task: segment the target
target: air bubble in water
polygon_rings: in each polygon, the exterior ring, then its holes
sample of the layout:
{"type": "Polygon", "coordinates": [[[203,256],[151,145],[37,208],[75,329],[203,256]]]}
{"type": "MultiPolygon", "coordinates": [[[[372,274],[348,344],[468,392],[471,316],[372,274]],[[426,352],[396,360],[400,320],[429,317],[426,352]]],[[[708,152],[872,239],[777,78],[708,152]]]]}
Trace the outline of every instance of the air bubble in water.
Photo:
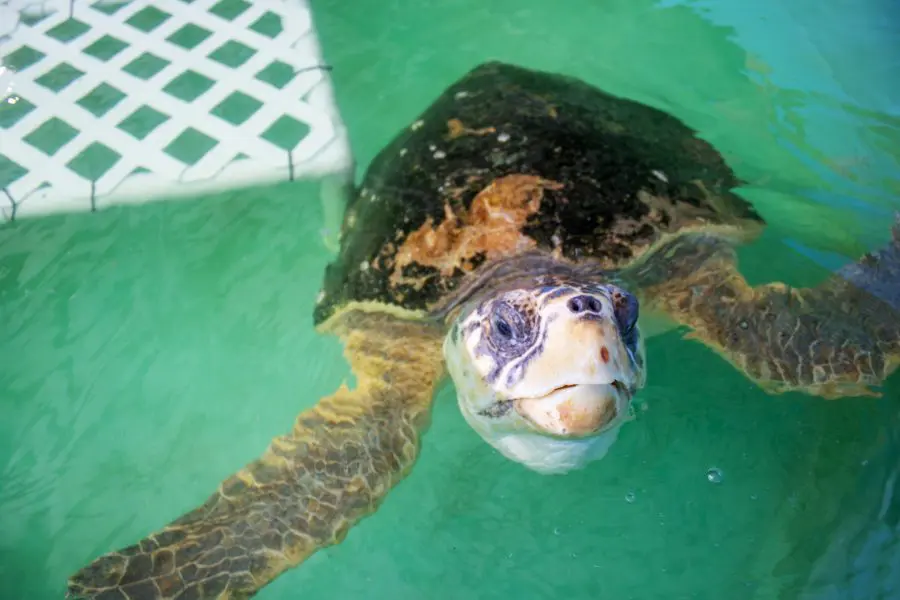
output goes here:
{"type": "Polygon", "coordinates": [[[630,490],[625,495],[625,501],[628,503],[634,503],[636,499],[636,495],[635,492],[630,490]]]}
{"type": "Polygon", "coordinates": [[[717,484],[721,482],[723,478],[723,474],[721,470],[715,467],[711,467],[707,472],[707,479],[709,482],[717,484]]]}

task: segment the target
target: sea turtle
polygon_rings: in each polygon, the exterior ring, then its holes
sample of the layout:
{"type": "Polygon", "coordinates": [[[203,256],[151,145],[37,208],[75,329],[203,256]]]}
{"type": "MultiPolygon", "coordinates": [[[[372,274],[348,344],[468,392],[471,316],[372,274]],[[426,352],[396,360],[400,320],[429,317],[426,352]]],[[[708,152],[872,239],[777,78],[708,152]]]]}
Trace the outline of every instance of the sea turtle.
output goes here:
{"type": "Polygon", "coordinates": [[[783,284],[749,285],[736,268],[734,245],[754,238],[765,224],[754,208],[731,190],[740,183],[717,151],[678,119],[659,110],[603,92],[576,79],[494,62],[478,66],[449,88],[375,158],[345,211],[338,258],[328,267],[314,317],[318,330],[341,337],[355,380],[300,414],[291,432],[274,440],[264,455],[224,481],[206,503],[134,545],[100,557],[69,579],[69,598],[124,599],[246,598],[321,548],[340,542],[355,523],[372,512],[415,463],[435,390],[448,372],[456,387],[459,406],[468,423],[502,454],[539,472],[562,473],[604,456],[628,415],[633,394],[644,384],[646,366],[638,317],[662,316],[712,348],[771,394],[794,390],[824,397],[871,395],[900,361],[900,225],[883,251],[866,257],[813,288],[795,289],[783,284]]]}

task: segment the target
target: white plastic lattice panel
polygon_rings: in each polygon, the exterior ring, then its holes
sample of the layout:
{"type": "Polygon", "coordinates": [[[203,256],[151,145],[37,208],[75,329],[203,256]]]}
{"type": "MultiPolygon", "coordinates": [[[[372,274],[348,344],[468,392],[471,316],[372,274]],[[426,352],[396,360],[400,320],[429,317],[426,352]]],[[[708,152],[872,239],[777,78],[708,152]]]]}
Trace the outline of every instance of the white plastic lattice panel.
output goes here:
{"type": "Polygon", "coordinates": [[[134,0],[126,3],[1,0],[0,11],[0,56],[5,72],[0,83],[0,183],[0,211],[6,219],[65,211],[94,210],[112,204],[143,201],[285,179],[350,173],[351,159],[346,133],[334,103],[331,84],[305,0],[134,0]]]}

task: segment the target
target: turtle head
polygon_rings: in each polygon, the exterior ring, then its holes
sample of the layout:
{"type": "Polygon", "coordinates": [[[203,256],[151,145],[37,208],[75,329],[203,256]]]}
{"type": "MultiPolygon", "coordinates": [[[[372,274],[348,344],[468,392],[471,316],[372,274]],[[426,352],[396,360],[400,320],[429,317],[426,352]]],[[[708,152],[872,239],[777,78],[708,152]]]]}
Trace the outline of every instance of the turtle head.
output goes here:
{"type": "Polygon", "coordinates": [[[603,457],[617,436],[619,427],[629,418],[632,396],[645,384],[645,364],[643,344],[637,322],[639,301],[630,293],[612,284],[541,283],[489,294],[464,307],[451,325],[443,346],[448,370],[456,387],[459,406],[468,423],[487,441],[506,457],[541,473],[563,473],[603,457]]]}

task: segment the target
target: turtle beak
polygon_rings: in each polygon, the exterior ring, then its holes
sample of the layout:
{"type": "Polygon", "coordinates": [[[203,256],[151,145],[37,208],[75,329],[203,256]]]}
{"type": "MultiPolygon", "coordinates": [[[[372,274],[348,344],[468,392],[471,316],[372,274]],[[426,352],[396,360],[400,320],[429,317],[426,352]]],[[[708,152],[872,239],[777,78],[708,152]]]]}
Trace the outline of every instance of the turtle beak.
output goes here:
{"type": "Polygon", "coordinates": [[[641,383],[643,374],[642,361],[636,360],[635,354],[628,346],[611,307],[603,303],[604,297],[583,295],[557,299],[555,305],[544,308],[547,315],[546,334],[541,354],[530,359],[526,374],[505,392],[507,398],[513,399],[516,411],[537,431],[547,435],[569,438],[595,435],[619,424],[627,413],[632,396],[641,383]],[[582,305],[589,306],[586,310],[573,310],[573,299],[582,305]]]}
{"type": "Polygon", "coordinates": [[[633,388],[641,377],[640,368],[635,362],[631,352],[626,347],[616,324],[610,321],[565,319],[559,318],[548,325],[542,353],[529,359],[527,372],[521,379],[502,391],[510,398],[545,398],[570,386],[600,386],[633,388]]]}
{"type": "Polygon", "coordinates": [[[632,397],[624,384],[615,380],[607,384],[588,384],[566,385],[552,391],[544,396],[518,399],[514,404],[516,411],[529,422],[544,433],[558,437],[577,438],[599,434],[617,421],[617,416],[626,409],[632,397]]]}

